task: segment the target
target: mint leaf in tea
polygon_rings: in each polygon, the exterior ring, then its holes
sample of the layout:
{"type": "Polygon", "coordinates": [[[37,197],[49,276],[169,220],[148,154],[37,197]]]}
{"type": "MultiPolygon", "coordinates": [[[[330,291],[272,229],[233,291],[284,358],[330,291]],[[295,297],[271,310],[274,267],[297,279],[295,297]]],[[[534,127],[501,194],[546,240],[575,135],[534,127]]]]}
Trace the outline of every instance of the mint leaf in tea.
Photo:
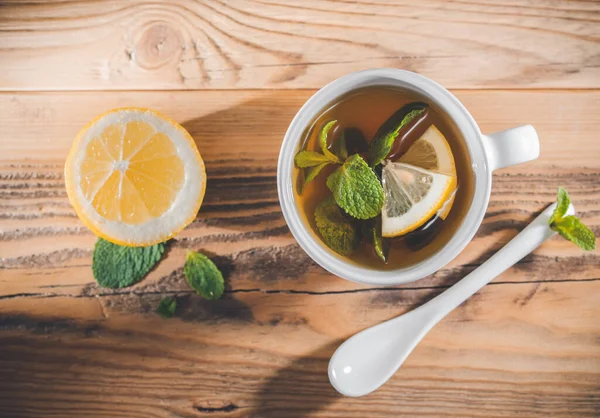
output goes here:
{"type": "Polygon", "coordinates": [[[317,166],[325,163],[326,164],[331,161],[324,155],[320,153],[312,151],[302,151],[296,155],[295,159],[295,163],[297,167],[305,168],[317,166]]]}
{"type": "Polygon", "coordinates": [[[302,190],[313,180],[317,177],[322,170],[330,164],[326,162],[313,167],[307,170],[303,185],[302,190]]]}
{"type": "Polygon", "coordinates": [[[324,155],[327,159],[333,163],[341,163],[344,162],[329,150],[328,139],[331,129],[335,126],[337,122],[336,120],[332,120],[325,124],[320,133],[319,138],[321,149],[324,155]]]}
{"type": "Polygon", "coordinates": [[[327,186],[331,191],[336,202],[341,208],[354,218],[361,219],[370,219],[376,217],[381,211],[383,204],[384,194],[382,186],[374,171],[370,168],[364,159],[358,154],[354,154],[345,161],[343,165],[335,170],[327,179],[327,186]]]}
{"type": "Polygon", "coordinates": [[[425,117],[426,105],[422,103],[412,103],[401,108],[388,119],[378,130],[371,144],[369,155],[370,166],[374,167],[387,158],[400,133],[404,129],[405,132],[409,130],[409,125],[415,122],[420,117],[425,117]]]}
{"type": "Polygon", "coordinates": [[[315,212],[315,221],[319,232],[325,243],[333,250],[342,255],[351,255],[358,243],[357,227],[350,217],[346,216],[331,196],[317,206],[315,212]]]}
{"type": "Polygon", "coordinates": [[[452,121],[432,103],[411,91],[385,86],[373,86],[356,91],[340,99],[337,103],[325,104],[323,113],[313,122],[296,157],[296,200],[307,222],[327,247],[361,265],[382,269],[392,269],[417,264],[441,249],[450,239],[466,215],[473,194],[473,179],[468,151],[452,121]]]}
{"type": "Polygon", "coordinates": [[[363,239],[367,241],[371,245],[372,245],[376,255],[385,263],[387,263],[390,247],[390,240],[383,238],[381,228],[381,219],[380,217],[371,222],[365,222],[363,229],[363,239]]]}
{"type": "Polygon", "coordinates": [[[334,154],[338,157],[340,161],[345,161],[348,157],[348,148],[346,142],[345,132],[342,132],[332,146],[334,154]]]}

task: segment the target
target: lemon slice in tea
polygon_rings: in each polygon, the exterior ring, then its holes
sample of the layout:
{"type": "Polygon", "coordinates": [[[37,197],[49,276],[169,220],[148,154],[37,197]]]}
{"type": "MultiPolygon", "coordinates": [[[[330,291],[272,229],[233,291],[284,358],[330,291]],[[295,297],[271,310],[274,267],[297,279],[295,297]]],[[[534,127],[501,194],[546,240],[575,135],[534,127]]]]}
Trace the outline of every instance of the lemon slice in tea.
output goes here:
{"type": "Polygon", "coordinates": [[[65,184],[70,201],[81,221],[97,235],[117,244],[132,246],[145,246],[164,241],[179,232],[195,218],[204,197],[206,182],[206,176],[204,164],[193,140],[187,131],[177,123],[152,110],[137,108],[123,108],[110,111],[96,118],[81,130],[75,140],[65,164],[65,184]]]}
{"type": "Polygon", "coordinates": [[[417,229],[437,213],[451,196],[456,187],[456,177],[443,174],[402,163],[385,162],[382,172],[382,181],[385,199],[382,211],[382,236],[387,237],[395,237],[403,235],[417,229]]]}
{"type": "MultiPolygon", "coordinates": [[[[449,143],[441,132],[432,124],[425,132],[409,149],[398,161],[404,163],[422,168],[428,170],[457,177],[454,158],[449,143]]],[[[453,203],[456,191],[454,190],[450,197],[440,209],[437,214],[440,218],[445,219],[449,213],[453,203]]]]}

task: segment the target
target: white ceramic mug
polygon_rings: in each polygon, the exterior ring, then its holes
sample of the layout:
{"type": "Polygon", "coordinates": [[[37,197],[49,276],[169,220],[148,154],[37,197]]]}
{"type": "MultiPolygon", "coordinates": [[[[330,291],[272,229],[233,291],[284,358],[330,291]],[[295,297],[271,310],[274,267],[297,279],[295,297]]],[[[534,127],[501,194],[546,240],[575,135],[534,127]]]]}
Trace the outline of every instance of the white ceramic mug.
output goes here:
{"type": "Polygon", "coordinates": [[[340,277],[359,283],[378,285],[391,285],[411,282],[427,276],[442,268],[457,256],[473,238],[483,219],[488,205],[491,190],[492,172],[497,169],[537,159],[539,155],[540,145],[535,129],[530,125],[523,126],[484,136],[472,116],[454,95],[437,83],[419,74],[397,69],[375,69],[350,74],[333,81],[314,94],[302,107],[291,122],[283,141],[279,158],[277,175],[279,199],[285,219],[294,237],[307,254],[326,270],[340,277]],[[411,90],[427,98],[450,117],[460,132],[469,151],[474,179],[474,191],[469,210],[453,236],[443,248],[429,258],[416,265],[395,270],[385,271],[358,266],[328,248],[302,219],[295,199],[293,179],[294,159],[307,126],[319,116],[329,105],[348,93],[360,88],[375,85],[393,86],[411,90]]]}

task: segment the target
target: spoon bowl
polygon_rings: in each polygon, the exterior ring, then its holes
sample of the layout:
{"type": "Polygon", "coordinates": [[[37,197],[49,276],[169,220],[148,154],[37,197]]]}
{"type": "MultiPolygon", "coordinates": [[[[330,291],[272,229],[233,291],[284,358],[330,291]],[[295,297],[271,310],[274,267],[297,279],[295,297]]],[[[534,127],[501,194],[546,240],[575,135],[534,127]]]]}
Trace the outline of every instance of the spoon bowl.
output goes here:
{"type": "Polygon", "coordinates": [[[392,377],[418,343],[431,328],[435,324],[425,318],[426,312],[418,308],[396,318],[369,328],[355,335],[349,339],[336,350],[330,361],[328,370],[330,382],[337,391],[346,396],[357,397],[365,395],[375,390],[392,377]]]}

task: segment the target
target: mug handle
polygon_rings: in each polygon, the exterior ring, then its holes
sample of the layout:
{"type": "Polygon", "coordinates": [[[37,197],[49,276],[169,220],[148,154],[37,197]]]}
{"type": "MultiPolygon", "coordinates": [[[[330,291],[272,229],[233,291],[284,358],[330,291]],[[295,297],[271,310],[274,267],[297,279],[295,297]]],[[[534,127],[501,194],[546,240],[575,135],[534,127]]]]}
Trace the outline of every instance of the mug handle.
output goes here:
{"type": "Polygon", "coordinates": [[[518,127],[502,131],[487,135],[482,135],[482,140],[488,159],[489,167],[492,171],[517,164],[534,160],[538,158],[540,153],[540,142],[536,131],[532,125],[524,125],[518,127]]]}

